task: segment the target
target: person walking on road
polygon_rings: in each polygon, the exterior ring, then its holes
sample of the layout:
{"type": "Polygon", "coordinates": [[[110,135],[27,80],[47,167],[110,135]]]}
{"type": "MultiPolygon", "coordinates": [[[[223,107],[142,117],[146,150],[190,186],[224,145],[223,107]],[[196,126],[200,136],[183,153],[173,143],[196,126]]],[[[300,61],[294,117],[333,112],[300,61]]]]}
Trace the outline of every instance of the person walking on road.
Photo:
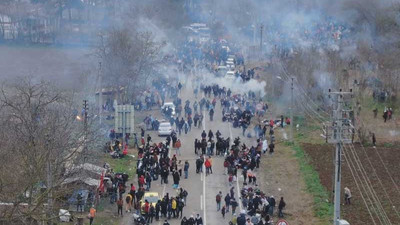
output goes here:
{"type": "Polygon", "coordinates": [[[203,219],[202,218],[198,213],[195,220],[196,221],[196,225],[203,225],[203,219]]]}
{"type": "Polygon", "coordinates": [[[237,225],[237,219],[236,214],[234,214],[229,224],[232,225],[237,225]]]}
{"type": "Polygon", "coordinates": [[[177,140],[174,147],[175,147],[176,151],[176,155],[182,156],[181,155],[181,151],[180,150],[181,146],[181,142],[180,139],[177,139],[177,140]]]}
{"type": "Polygon", "coordinates": [[[231,202],[230,202],[232,210],[232,216],[234,214],[238,205],[237,200],[236,202],[235,198],[231,198],[231,202]]]}
{"type": "Polygon", "coordinates": [[[187,223],[189,223],[186,217],[182,217],[184,218],[181,220],[181,225],[190,225],[187,223]]]}
{"type": "Polygon", "coordinates": [[[237,225],[245,225],[246,223],[246,214],[245,210],[242,210],[242,211],[238,217],[237,218],[237,225]]]}
{"type": "Polygon", "coordinates": [[[151,224],[153,221],[153,219],[155,215],[155,206],[154,208],[153,204],[150,205],[149,214],[149,219],[151,224]]]}
{"type": "Polygon", "coordinates": [[[131,194],[128,194],[126,197],[126,212],[130,212],[131,210],[132,202],[133,198],[131,194]]]}
{"type": "Polygon", "coordinates": [[[229,212],[229,208],[231,200],[231,198],[229,194],[230,193],[227,193],[224,199],[226,207],[226,212],[229,212]]]}
{"type": "Polygon", "coordinates": [[[212,174],[213,173],[212,168],[212,159],[210,155],[208,158],[208,160],[210,163],[210,173],[212,174]]]}
{"type": "Polygon", "coordinates": [[[118,215],[124,216],[123,215],[123,199],[121,198],[120,197],[117,201],[117,205],[118,215]]]}
{"type": "Polygon", "coordinates": [[[162,224],[165,225],[169,225],[171,224],[167,221],[169,220],[164,220],[166,221],[162,224]]]}
{"type": "Polygon", "coordinates": [[[151,187],[152,178],[149,172],[146,173],[146,179],[145,177],[146,181],[146,191],[149,191],[151,187]]]}
{"type": "Polygon", "coordinates": [[[161,209],[161,200],[158,200],[157,204],[156,202],[155,213],[155,220],[158,221],[159,221],[159,217],[161,209]]]}
{"type": "Polygon", "coordinates": [[[177,217],[181,216],[179,217],[182,218],[183,214],[183,209],[185,205],[184,200],[180,198],[177,198],[177,217]]]}
{"type": "Polygon", "coordinates": [[[176,171],[174,171],[173,174],[174,185],[173,186],[174,189],[177,189],[179,186],[180,177],[178,172],[176,171]]]}
{"type": "Polygon", "coordinates": [[[202,155],[205,155],[206,153],[207,146],[207,142],[205,138],[203,140],[202,138],[201,145],[202,155]]]}
{"type": "Polygon", "coordinates": [[[220,191],[216,196],[217,211],[219,211],[221,208],[221,202],[222,196],[222,192],[220,191]]]}
{"type": "Polygon", "coordinates": [[[210,111],[209,110],[210,121],[213,121],[214,111],[214,110],[212,107],[210,111]]]}
{"type": "Polygon", "coordinates": [[[211,140],[210,138],[207,142],[207,155],[210,156],[211,154],[211,140]]]}
{"type": "Polygon", "coordinates": [[[226,206],[224,205],[221,210],[222,217],[225,218],[226,208],[226,206]]]}
{"type": "Polygon", "coordinates": [[[189,166],[190,166],[188,162],[188,160],[186,160],[184,166],[184,178],[187,179],[188,179],[189,166]]]}
{"type": "Polygon", "coordinates": [[[188,220],[188,224],[191,225],[195,225],[196,223],[196,222],[193,215],[192,214],[188,220]]]}
{"type": "Polygon", "coordinates": [[[204,164],[206,168],[206,176],[210,174],[211,163],[208,158],[207,160],[206,158],[206,162],[205,160],[204,164]]]}
{"type": "Polygon", "coordinates": [[[203,162],[201,156],[199,156],[199,157],[196,161],[196,173],[198,173],[202,172],[202,168],[203,162]]]}

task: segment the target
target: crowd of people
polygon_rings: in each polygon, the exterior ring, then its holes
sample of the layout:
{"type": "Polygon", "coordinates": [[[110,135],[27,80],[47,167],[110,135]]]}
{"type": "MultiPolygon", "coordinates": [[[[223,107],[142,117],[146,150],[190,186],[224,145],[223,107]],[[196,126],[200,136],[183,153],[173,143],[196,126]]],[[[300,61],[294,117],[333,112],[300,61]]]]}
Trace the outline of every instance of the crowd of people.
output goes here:
{"type": "MultiPolygon", "coordinates": [[[[255,92],[249,91],[244,94],[234,93],[231,89],[217,85],[205,85],[197,79],[193,92],[196,98],[192,102],[188,99],[182,100],[180,93],[183,86],[180,82],[170,83],[165,80],[157,80],[153,82],[153,88],[147,90],[135,100],[134,104],[138,110],[149,110],[156,105],[160,107],[164,104],[166,98],[173,99],[174,109],[167,107],[162,110],[163,117],[169,121],[174,130],[163,141],[155,142],[149,134],[145,135],[148,130],[157,130],[160,122],[150,114],[143,121],[145,126],[141,128],[140,140],[137,135],[133,134],[133,146],[138,149],[137,176],[137,186],[132,183],[128,186],[126,181],[122,182],[121,179],[114,179],[110,187],[110,203],[116,203],[119,215],[123,215],[123,211],[128,212],[134,211],[138,216],[134,219],[140,224],[148,224],[154,221],[164,221],[163,225],[168,225],[171,219],[179,219],[182,225],[198,225],[203,224],[203,218],[198,214],[194,213],[189,216],[185,216],[184,209],[186,205],[186,199],[189,194],[181,185],[181,179],[189,179],[190,160],[180,160],[183,138],[182,133],[188,134],[192,129],[200,129],[206,115],[209,121],[214,121],[217,106],[221,108],[222,116],[222,121],[232,123],[234,128],[242,128],[242,134],[246,137],[256,137],[257,141],[256,146],[248,146],[238,137],[232,140],[228,137],[224,137],[219,130],[202,130],[200,137],[194,140],[195,169],[196,173],[203,173],[207,176],[213,176],[213,157],[219,157],[224,158],[223,166],[229,186],[223,196],[222,189],[216,197],[217,206],[215,210],[220,211],[224,219],[227,213],[232,213],[230,224],[247,225],[267,225],[271,224],[276,205],[278,206],[278,216],[283,218],[283,211],[286,205],[282,197],[278,205],[273,196],[267,196],[259,187],[257,181],[257,174],[260,164],[262,155],[268,152],[272,155],[275,147],[274,128],[276,123],[259,124],[254,127],[254,132],[246,132],[251,125],[251,121],[254,116],[263,117],[269,106],[258,98],[255,92]],[[152,191],[152,184],[158,180],[162,184],[171,184],[176,193],[172,194],[167,193],[154,203],[143,200],[146,192],[152,191]],[[240,196],[235,196],[235,188],[233,184],[239,180],[239,173],[245,178],[240,191],[240,196]],[[267,140],[268,127],[270,141],[267,140]],[[239,213],[236,208],[244,208],[239,213]],[[197,98],[201,92],[203,97],[197,98]]],[[[197,61],[201,59],[205,67],[211,69],[210,65],[228,56],[224,51],[211,53],[191,43],[183,47],[180,51],[188,51],[181,57],[184,70],[197,61]]],[[[245,80],[250,80],[254,75],[254,70],[248,70],[246,74],[243,70],[239,75],[245,80]]],[[[236,58],[238,64],[244,64],[240,57],[236,58]]],[[[130,136],[124,141],[128,142],[130,136]]]]}
{"type": "Polygon", "coordinates": [[[350,37],[352,28],[346,24],[338,21],[331,17],[319,15],[318,20],[311,23],[297,24],[295,29],[289,29],[285,26],[280,26],[281,21],[270,21],[266,25],[267,29],[271,31],[268,35],[269,37],[267,41],[273,48],[270,52],[272,54],[276,54],[282,57],[287,57],[291,55],[298,49],[312,47],[328,47],[337,46],[344,42],[352,42],[350,37]]]}

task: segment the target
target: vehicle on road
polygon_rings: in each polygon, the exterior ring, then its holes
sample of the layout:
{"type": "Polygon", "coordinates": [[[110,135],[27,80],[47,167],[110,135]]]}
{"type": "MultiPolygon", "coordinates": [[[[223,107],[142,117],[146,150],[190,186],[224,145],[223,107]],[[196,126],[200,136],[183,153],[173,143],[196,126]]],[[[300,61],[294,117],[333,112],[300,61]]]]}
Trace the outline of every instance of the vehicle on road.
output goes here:
{"type": "Polygon", "coordinates": [[[140,201],[140,208],[141,214],[144,214],[145,201],[147,200],[149,203],[149,204],[154,206],[155,207],[158,200],[160,200],[159,194],[156,192],[146,192],[140,201]]]}
{"type": "Polygon", "coordinates": [[[226,63],[226,67],[232,70],[235,68],[235,65],[233,61],[227,61],[226,63]]]}
{"type": "Polygon", "coordinates": [[[158,131],[158,135],[161,136],[166,136],[171,135],[172,131],[172,127],[170,123],[170,122],[163,120],[165,121],[160,121],[160,123],[158,131]]]}
{"type": "Polygon", "coordinates": [[[226,79],[229,80],[233,80],[231,81],[235,80],[235,72],[233,71],[228,71],[225,76],[226,79]]]}
{"type": "Polygon", "coordinates": [[[164,111],[164,109],[168,108],[168,107],[172,109],[171,117],[172,115],[174,118],[175,114],[175,106],[173,102],[165,102],[161,108],[162,111],[164,111]]]}
{"type": "Polygon", "coordinates": [[[226,66],[221,65],[217,67],[217,76],[223,77],[226,73],[228,70],[227,66],[226,66]]]}

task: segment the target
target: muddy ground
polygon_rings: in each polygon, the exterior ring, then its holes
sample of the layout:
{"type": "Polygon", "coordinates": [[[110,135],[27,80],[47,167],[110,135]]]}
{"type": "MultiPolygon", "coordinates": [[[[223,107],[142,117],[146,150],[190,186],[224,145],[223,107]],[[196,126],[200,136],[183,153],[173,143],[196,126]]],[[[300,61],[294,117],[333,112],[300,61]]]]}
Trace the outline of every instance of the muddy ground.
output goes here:
{"type": "MultiPolygon", "coordinates": [[[[394,144],[390,147],[381,145],[376,148],[369,147],[364,150],[360,145],[355,144],[355,151],[369,178],[372,186],[376,193],[392,224],[400,224],[400,214],[398,214],[400,209],[400,192],[399,188],[400,184],[400,166],[399,162],[400,154],[400,144],[394,144]],[[373,172],[376,171],[377,176],[373,172]]],[[[374,224],[363,201],[349,168],[350,162],[345,159],[342,168],[342,198],[344,204],[344,193],[343,189],[347,186],[352,192],[351,205],[342,205],[342,218],[347,220],[350,224],[355,225],[374,224]]],[[[329,201],[333,201],[333,191],[334,169],[333,159],[334,157],[334,150],[333,145],[321,145],[303,144],[303,149],[310,158],[312,163],[319,174],[322,184],[331,194],[329,201]]],[[[376,211],[372,210],[372,215],[375,220],[376,224],[389,224],[387,223],[381,223],[378,218],[376,211]]],[[[345,153],[349,156],[353,156],[349,147],[345,147],[345,153]]],[[[366,199],[367,203],[369,207],[376,206],[376,204],[372,204],[366,199]]],[[[364,192],[363,186],[360,185],[363,194],[368,192],[364,192]]],[[[351,161],[355,163],[354,157],[351,161]]],[[[367,196],[371,196],[370,191],[367,196]]]]}

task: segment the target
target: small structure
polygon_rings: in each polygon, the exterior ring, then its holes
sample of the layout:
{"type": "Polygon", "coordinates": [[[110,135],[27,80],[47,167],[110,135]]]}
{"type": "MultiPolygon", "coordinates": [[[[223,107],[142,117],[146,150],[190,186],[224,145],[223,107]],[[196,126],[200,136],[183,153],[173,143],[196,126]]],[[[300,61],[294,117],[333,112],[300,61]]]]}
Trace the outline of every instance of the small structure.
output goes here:
{"type": "Polygon", "coordinates": [[[118,134],[122,134],[122,137],[125,137],[126,134],[130,134],[134,133],[134,105],[116,105],[115,108],[115,132],[118,134]]]}

